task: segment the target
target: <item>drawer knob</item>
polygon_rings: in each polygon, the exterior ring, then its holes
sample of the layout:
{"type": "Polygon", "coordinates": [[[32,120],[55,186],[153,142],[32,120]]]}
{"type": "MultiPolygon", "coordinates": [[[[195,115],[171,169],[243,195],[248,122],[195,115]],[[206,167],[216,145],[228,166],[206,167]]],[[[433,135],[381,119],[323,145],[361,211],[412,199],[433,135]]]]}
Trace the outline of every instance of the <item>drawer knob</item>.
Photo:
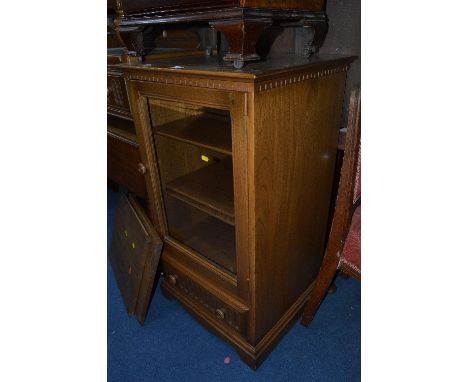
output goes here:
{"type": "Polygon", "coordinates": [[[216,315],[219,319],[224,320],[225,318],[225,310],[223,309],[218,308],[217,310],[216,308],[216,315]]]}
{"type": "Polygon", "coordinates": [[[143,163],[139,163],[138,166],[138,170],[143,176],[146,172],[146,168],[144,164],[143,163]]]}
{"type": "Polygon", "coordinates": [[[169,275],[167,279],[168,279],[169,284],[173,285],[174,287],[177,283],[177,277],[174,275],[169,275]]]}

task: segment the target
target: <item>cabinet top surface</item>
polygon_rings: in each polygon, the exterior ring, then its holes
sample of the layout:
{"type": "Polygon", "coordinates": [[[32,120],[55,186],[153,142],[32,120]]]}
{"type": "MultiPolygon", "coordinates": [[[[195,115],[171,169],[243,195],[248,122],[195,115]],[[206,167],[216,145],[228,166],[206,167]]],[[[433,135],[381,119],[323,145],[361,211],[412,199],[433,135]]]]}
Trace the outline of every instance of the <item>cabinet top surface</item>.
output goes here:
{"type": "Polygon", "coordinates": [[[221,57],[217,56],[208,57],[206,56],[194,56],[173,58],[150,61],[146,61],[142,63],[129,63],[118,65],[125,71],[151,73],[175,73],[197,75],[206,75],[220,77],[236,78],[240,79],[249,80],[262,79],[269,76],[310,69],[317,69],[347,66],[356,58],[352,56],[334,55],[315,55],[308,59],[301,56],[293,55],[285,55],[281,56],[268,57],[266,61],[248,63],[242,70],[235,69],[231,63],[223,61],[221,57]]]}

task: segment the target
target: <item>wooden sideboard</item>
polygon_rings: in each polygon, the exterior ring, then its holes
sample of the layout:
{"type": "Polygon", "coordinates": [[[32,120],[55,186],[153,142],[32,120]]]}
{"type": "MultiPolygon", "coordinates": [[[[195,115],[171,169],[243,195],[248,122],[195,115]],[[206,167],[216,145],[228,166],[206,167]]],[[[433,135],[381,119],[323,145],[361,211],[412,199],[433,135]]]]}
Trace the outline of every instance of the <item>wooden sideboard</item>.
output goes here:
{"type": "Polygon", "coordinates": [[[125,79],[122,71],[115,65],[122,62],[122,54],[123,50],[120,48],[108,49],[107,84],[107,174],[108,180],[126,188],[140,197],[147,198],[145,181],[143,175],[138,170],[141,161],[137,142],[136,133],[130,108],[125,79]]]}
{"type": "Polygon", "coordinates": [[[300,311],[308,297],[323,256],[347,70],[353,57],[317,56],[307,59],[298,56],[272,57],[266,62],[253,63],[240,72],[216,57],[189,57],[120,65],[127,85],[150,207],[150,218],[164,243],[161,259],[164,276],[162,288],[166,295],[176,299],[202,324],[232,344],[246,363],[255,368],[261,363],[300,311]]]}

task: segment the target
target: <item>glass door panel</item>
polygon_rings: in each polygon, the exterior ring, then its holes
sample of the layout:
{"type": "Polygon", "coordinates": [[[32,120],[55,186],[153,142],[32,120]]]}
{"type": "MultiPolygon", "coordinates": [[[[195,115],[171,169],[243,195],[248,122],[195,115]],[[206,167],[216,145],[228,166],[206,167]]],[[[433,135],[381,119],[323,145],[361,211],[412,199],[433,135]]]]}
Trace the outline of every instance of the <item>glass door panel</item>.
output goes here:
{"type": "Polygon", "coordinates": [[[235,222],[233,184],[231,126],[230,111],[188,104],[179,102],[154,99],[150,101],[150,111],[167,220],[169,235],[193,251],[209,260],[219,267],[232,273],[236,274],[235,222]]]}

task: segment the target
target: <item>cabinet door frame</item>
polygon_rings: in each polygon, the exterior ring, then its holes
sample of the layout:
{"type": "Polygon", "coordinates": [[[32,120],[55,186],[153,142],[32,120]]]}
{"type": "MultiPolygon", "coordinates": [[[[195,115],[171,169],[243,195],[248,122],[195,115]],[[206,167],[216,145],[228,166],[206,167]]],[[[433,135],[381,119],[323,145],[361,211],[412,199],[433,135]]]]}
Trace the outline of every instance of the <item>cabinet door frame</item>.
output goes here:
{"type": "Polygon", "coordinates": [[[232,150],[234,185],[234,193],[237,276],[235,276],[218,268],[208,261],[195,254],[185,250],[179,246],[178,251],[183,252],[196,264],[231,285],[239,297],[248,303],[249,299],[250,246],[249,241],[249,217],[248,202],[249,198],[248,173],[249,164],[248,155],[248,101],[249,93],[234,91],[193,87],[134,80],[128,80],[127,85],[142,161],[146,169],[145,178],[149,200],[151,219],[158,233],[163,237],[166,244],[178,247],[168,236],[167,220],[165,214],[156,150],[152,130],[149,106],[149,99],[158,99],[226,110],[230,111],[231,118],[232,150]]]}

